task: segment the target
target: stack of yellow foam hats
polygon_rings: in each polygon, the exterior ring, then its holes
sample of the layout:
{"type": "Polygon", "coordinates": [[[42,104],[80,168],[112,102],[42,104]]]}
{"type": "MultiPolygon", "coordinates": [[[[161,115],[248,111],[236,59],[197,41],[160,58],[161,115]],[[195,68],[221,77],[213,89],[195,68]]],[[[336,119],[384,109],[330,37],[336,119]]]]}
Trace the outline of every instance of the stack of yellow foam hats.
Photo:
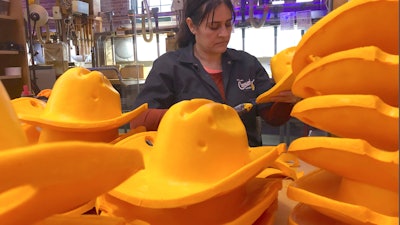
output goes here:
{"type": "MultiPolygon", "coordinates": [[[[32,97],[24,97],[13,99],[12,104],[22,124],[23,130],[30,144],[69,141],[109,142],[109,143],[120,138],[119,129],[122,125],[126,124],[140,113],[147,109],[147,103],[129,112],[122,113],[120,94],[116,90],[111,84],[109,80],[99,71],[91,71],[85,68],[77,67],[68,70],[57,79],[49,96],[47,103],[36,98],[32,97]]],[[[87,211],[93,208],[95,204],[95,198],[87,203],[67,213],[71,214],[78,215],[87,211]]]]}
{"type": "MultiPolygon", "coordinates": [[[[1,149],[6,149],[7,154],[0,154],[4,171],[13,171],[2,180],[10,179],[1,186],[3,205],[11,205],[3,209],[0,219],[6,225],[23,224],[48,225],[99,224],[118,225],[127,224],[247,224],[264,225],[273,223],[277,206],[278,193],[282,187],[282,176],[296,179],[300,176],[285,162],[294,158],[286,153],[286,144],[252,148],[248,146],[246,131],[236,111],[229,106],[203,99],[184,101],[173,106],[164,116],[157,132],[130,133],[122,137],[115,135],[115,130],[147,108],[145,104],[130,112],[122,114],[119,96],[100,72],[91,72],[83,68],[75,68],[67,71],[56,82],[47,103],[35,98],[4,99],[3,117],[8,119],[5,129],[0,131],[1,149]],[[95,215],[87,216],[81,214],[94,206],[93,199],[97,200],[97,208],[102,216],[95,215]]],[[[2,96],[7,96],[4,90],[2,96]]]]}
{"type": "MultiPolygon", "coordinates": [[[[119,137],[119,133],[118,128],[127,123],[143,111],[147,109],[147,103],[131,111],[122,113],[120,94],[115,89],[107,78],[100,71],[90,71],[86,68],[76,67],[68,70],[57,79],[51,91],[51,94],[46,104],[42,103],[37,98],[19,98],[12,100],[15,109],[20,120],[24,123],[28,125],[26,131],[32,131],[31,127],[39,127],[40,132],[36,133],[37,137],[36,142],[40,143],[49,142],[54,142],[68,140],[76,140],[98,142],[110,142],[119,137]]],[[[32,136],[35,132],[27,132],[32,136]]],[[[35,138],[31,138],[31,142],[35,142],[35,138]]]]}
{"type": "Polygon", "coordinates": [[[3,122],[0,128],[0,168],[1,172],[0,177],[0,203],[1,207],[0,214],[0,220],[2,225],[15,225],[40,223],[45,219],[45,224],[63,224],[58,221],[69,221],[69,224],[83,224],[89,220],[96,224],[95,220],[83,216],[70,218],[59,215],[55,219],[50,219],[52,215],[65,213],[86,203],[101,194],[108,191],[145,166],[140,151],[130,148],[119,147],[106,143],[96,143],[77,141],[70,141],[30,144],[2,83],[0,81],[0,114],[3,122]]]}
{"type": "Polygon", "coordinates": [[[251,224],[255,223],[272,224],[278,193],[282,186],[281,179],[258,177],[257,175],[273,163],[286,149],[286,144],[274,146],[249,147],[246,134],[245,128],[235,110],[229,106],[204,99],[193,99],[180,102],[172,106],[163,117],[157,131],[134,134],[120,141],[114,145],[122,147],[135,147],[141,149],[145,163],[145,169],[140,171],[106,194],[98,198],[97,209],[104,215],[122,217],[130,224],[149,224],[153,225],[162,224],[251,224]]]}
{"type": "Polygon", "coordinates": [[[292,89],[294,94],[305,99],[295,105],[292,111],[292,115],[307,124],[331,133],[331,137],[305,137],[297,139],[290,144],[288,151],[308,163],[319,168],[303,176],[289,185],[287,192],[288,197],[300,203],[292,211],[289,221],[290,225],[341,224],[395,225],[399,223],[398,212],[399,165],[398,138],[399,111],[398,104],[399,78],[398,73],[399,5],[397,0],[352,0],[339,7],[320,20],[306,32],[297,47],[292,62],[292,69],[296,76],[292,89]],[[375,20],[376,16],[384,16],[387,20],[375,20]],[[340,38],[346,32],[348,36],[340,38]],[[370,33],[379,34],[371,37],[370,33]]]}

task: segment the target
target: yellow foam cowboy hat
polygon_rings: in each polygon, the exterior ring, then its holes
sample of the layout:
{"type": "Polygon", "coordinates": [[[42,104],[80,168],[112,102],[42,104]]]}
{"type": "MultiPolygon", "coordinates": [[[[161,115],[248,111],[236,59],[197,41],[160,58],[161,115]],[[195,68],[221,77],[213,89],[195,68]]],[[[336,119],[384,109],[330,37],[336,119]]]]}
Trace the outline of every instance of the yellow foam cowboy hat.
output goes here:
{"type": "Polygon", "coordinates": [[[173,224],[177,225],[181,224],[202,225],[206,224],[211,225],[228,224],[233,225],[254,224],[255,221],[262,216],[264,211],[268,210],[278,198],[278,192],[282,187],[282,183],[281,179],[274,179],[254,178],[247,182],[243,185],[236,188],[227,193],[186,207],[172,208],[148,208],[130,204],[109,194],[105,194],[97,198],[98,208],[101,212],[101,216],[108,216],[124,218],[127,224],[135,224],[135,221],[141,221],[145,224],[158,225],[173,224]]]}
{"type": "Polygon", "coordinates": [[[5,88],[0,81],[0,115],[2,119],[2,125],[0,129],[0,171],[4,171],[0,175],[0,201],[1,209],[0,218],[1,224],[13,225],[32,224],[52,215],[66,212],[83,204],[116,186],[131,175],[144,167],[142,155],[138,150],[125,148],[103,143],[93,143],[73,141],[30,145],[23,131],[5,88]]]}
{"type": "Polygon", "coordinates": [[[367,141],[360,139],[329,137],[303,137],[293,141],[288,148],[288,152],[293,153],[301,159],[306,162],[317,167],[325,169],[334,173],[357,181],[366,183],[393,191],[398,191],[399,185],[399,151],[387,151],[373,147],[367,141]]]}
{"type": "Polygon", "coordinates": [[[388,105],[375,95],[363,95],[359,94],[347,95],[325,95],[306,98],[296,104],[291,111],[291,115],[296,118],[309,125],[328,132],[340,137],[355,138],[366,140],[370,144],[380,149],[390,151],[397,151],[399,148],[399,108],[388,105]]]}
{"type": "Polygon", "coordinates": [[[258,96],[256,99],[256,103],[262,103],[269,102],[270,98],[278,94],[279,92],[284,91],[291,90],[292,85],[295,79],[295,75],[292,72],[291,65],[292,59],[297,47],[293,46],[285,49],[279,52],[271,58],[270,64],[271,68],[272,77],[276,84],[272,88],[258,96]]]}
{"type": "Polygon", "coordinates": [[[341,222],[351,224],[379,225],[383,224],[388,225],[397,225],[399,221],[398,191],[390,191],[386,189],[360,182],[335,174],[323,169],[318,169],[310,173],[289,184],[287,191],[287,196],[291,199],[308,205],[318,212],[341,222]]]}
{"type": "Polygon", "coordinates": [[[386,103],[398,108],[399,98],[398,94],[399,86],[399,55],[387,53],[375,46],[365,46],[357,48],[335,52],[310,63],[300,71],[292,85],[292,92],[297,96],[304,98],[321,95],[338,94],[365,94],[376,95],[386,103]]]}
{"type": "MultiPolygon", "coordinates": [[[[42,113],[30,113],[23,110],[23,106],[15,106],[22,110],[17,113],[19,118],[24,122],[40,126],[44,126],[59,130],[94,131],[108,130],[113,128],[117,128],[127,123],[143,111],[147,109],[147,103],[129,112],[122,113],[121,102],[119,93],[114,89],[110,82],[101,72],[95,71],[91,71],[85,68],[77,67],[68,70],[57,79],[53,87],[51,95],[42,113]]],[[[29,105],[25,107],[32,108],[29,105]]]]}
{"type": "Polygon", "coordinates": [[[142,150],[145,160],[146,169],[133,176],[110,192],[112,196],[122,199],[134,205],[153,208],[169,208],[187,206],[226,193],[254,177],[276,159],[286,149],[286,145],[253,147],[249,147],[245,128],[236,111],[231,107],[204,99],[194,99],[180,102],[172,106],[166,113],[161,121],[157,132],[143,132],[124,139],[115,145],[120,146],[135,146],[142,150]]]}
{"type": "Polygon", "coordinates": [[[319,20],[312,26],[307,31],[302,37],[300,41],[297,45],[297,49],[292,61],[292,69],[294,74],[298,74],[304,68],[316,58],[321,58],[333,53],[364,46],[375,46],[390,54],[398,54],[399,48],[399,0],[351,0],[337,8],[319,20]],[[351,31],[352,38],[346,38],[343,36],[351,31]],[[375,18],[385,18],[385,20],[378,20],[375,18]],[[371,35],[373,33],[382,35],[371,35]]]}

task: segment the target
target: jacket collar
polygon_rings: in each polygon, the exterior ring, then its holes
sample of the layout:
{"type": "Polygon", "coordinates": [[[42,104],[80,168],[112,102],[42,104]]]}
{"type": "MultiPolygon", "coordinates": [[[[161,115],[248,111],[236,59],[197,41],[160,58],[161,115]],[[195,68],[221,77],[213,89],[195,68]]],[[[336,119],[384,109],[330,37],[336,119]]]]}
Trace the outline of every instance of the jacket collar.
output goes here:
{"type": "MultiPolygon", "coordinates": [[[[198,62],[198,60],[194,57],[193,48],[193,43],[192,43],[187,46],[178,50],[179,51],[182,53],[180,55],[177,60],[183,63],[197,64],[198,62]]],[[[226,52],[223,53],[222,57],[222,61],[224,62],[229,61],[233,61],[240,60],[240,57],[237,53],[236,55],[236,51],[232,51],[228,48],[226,52]]]]}

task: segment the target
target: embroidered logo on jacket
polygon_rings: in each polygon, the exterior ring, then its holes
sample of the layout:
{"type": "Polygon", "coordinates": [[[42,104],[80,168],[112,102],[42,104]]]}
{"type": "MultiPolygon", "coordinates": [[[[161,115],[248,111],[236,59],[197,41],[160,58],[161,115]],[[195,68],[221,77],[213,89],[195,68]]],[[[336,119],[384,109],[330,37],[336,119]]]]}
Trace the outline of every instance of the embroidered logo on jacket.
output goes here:
{"type": "Polygon", "coordinates": [[[254,79],[252,80],[245,81],[241,79],[237,79],[238,84],[238,88],[241,90],[255,90],[254,81],[254,79]]]}

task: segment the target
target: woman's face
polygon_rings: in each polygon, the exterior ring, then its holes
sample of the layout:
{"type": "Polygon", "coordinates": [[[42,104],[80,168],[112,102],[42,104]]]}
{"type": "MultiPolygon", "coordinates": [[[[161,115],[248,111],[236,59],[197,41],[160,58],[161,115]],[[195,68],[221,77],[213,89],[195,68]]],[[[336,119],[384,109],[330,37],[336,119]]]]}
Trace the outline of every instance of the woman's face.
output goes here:
{"type": "Polygon", "coordinates": [[[199,26],[194,26],[189,17],[187,22],[190,29],[195,35],[196,43],[196,47],[205,52],[212,54],[221,54],[226,51],[230,38],[233,27],[232,14],[228,7],[224,4],[221,4],[215,9],[214,14],[214,18],[211,12],[202,22],[199,26]]]}

